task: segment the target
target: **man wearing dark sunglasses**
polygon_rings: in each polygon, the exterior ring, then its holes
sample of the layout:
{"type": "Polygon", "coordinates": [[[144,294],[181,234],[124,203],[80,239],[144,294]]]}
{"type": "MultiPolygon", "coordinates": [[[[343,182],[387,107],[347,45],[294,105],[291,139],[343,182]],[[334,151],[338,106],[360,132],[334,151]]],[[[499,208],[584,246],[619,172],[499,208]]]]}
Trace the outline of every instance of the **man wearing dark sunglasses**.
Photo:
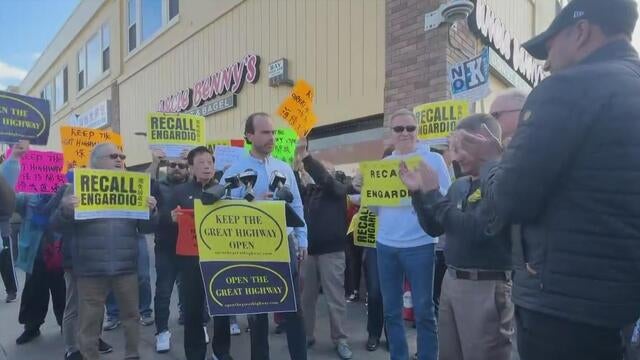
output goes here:
{"type": "MultiPolygon", "coordinates": [[[[405,275],[410,283],[413,306],[416,319],[418,360],[436,360],[438,352],[437,329],[432,295],[433,291],[435,244],[437,240],[424,232],[412,207],[410,198],[404,198],[399,207],[370,207],[378,216],[379,225],[377,241],[377,263],[380,270],[379,279],[384,306],[383,310],[388,334],[388,339],[392,360],[404,360],[409,358],[407,341],[402,317],[403,299],[402,285],[405,275]]],[[[413,112],[402,108],[390,116],[391,142],[396,150],[387,159],[403,160],[408,158],[419,157],[436,169],[440,178],[441,192],[446,193],[450,180],[447,168],[442,156],[433,152],[426,146],[417,143],[417,121],[413,112]]]]}
{"type": "MultiPolygon", "coordinates": [[[[125,341],[125,358],[134,359],[139,358],[139,324],[138,261],[140,235],[154,232],[158,219],[156,208],[157,202],[152,195],[146,200],[150,213],[149,220],[113,219],[75,220],[74,212],[80,201],[72,192],[72,186],[67,186],[60,205],[53,215],[50,223],[54,231],[62,233],[70,243],[73,277],[77,286],[78,310],[78,345],[83,357],[87,359],[99,359],[99,338],[107,294],[112,290],[121,310],[120,315],[124,329],[125,341]]],[[[103,143],[95,146],[91,152],[90,165],[93,169],[124,171],[124,161],[127,157],[114,144],[103,143]]]]}
{"type": "MultiPolygon", "coordinates": [[[[170,351],[171,340],[171,334],[168,327],[168,321],[170,313],[170,301],[174,286],[177,282],[180,290],[178,263],[175,249],[178,235],[177,225],[171,219],[171,207],[168,200],[173,196],[174,191],[177,186],[186,182],[189,176],[188,164],[185,158],[167,160],[163,151],[155,149],[152,153],[152,165],[150,169],[152,174],[156,173],[155,169],[162,164],[166,164],[166,178],[152,182],[152,189],[155,189],[159,196],[158,207],[160,221],[155,234],[155,249],[156,285],[154,302],[156,333],[156,351],[161,354],[170,351]]],[[[179,292],[179,303],[180,319],[183,319],[183,302],[179,292]]]]}

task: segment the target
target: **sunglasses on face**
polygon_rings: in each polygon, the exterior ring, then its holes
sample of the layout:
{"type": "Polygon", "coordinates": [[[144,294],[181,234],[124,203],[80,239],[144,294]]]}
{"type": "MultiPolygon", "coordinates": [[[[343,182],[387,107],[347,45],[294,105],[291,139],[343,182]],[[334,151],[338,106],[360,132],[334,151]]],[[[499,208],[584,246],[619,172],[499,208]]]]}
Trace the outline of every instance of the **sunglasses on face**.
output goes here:
{"type": "Polygon", "coordinates": [[[169,162],[168,167],[173,168],[178,168],[182,170],[186,169],[187,167],[187,165],[186,164],[178,163],[170,163],[169,162]]]}
{"type": "Polygon", "coordinates": [[[119,159],[123,161],[126,159],[126,155],[122,154],[115,154],[115,153],[113,154],[105,155],[106,159],[107,157],[113,160],[119,159]]]}
{"type": "Polygon", "coordinates": [[[417,130],[417,126],[409,125],[411,126],[396,126],[392,127],[392,130],[396,133],[401,133],[405,131],[406,129],[407,133],[412,133],[417,130]]]}

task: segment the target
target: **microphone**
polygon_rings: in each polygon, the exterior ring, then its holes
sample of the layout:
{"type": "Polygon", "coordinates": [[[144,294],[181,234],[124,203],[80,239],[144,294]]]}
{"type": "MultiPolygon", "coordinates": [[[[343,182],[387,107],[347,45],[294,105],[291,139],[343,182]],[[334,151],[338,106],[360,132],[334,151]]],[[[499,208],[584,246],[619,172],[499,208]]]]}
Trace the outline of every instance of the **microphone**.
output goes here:
{"type": "Polygon", "coordinates": [[[293,202],[293,195],[289,188],[290,187],[285,186],[286,180],[286,176],[280,172],[276,170],[274,170],[271,175],[269,187],[270,191],[275,193],[275,198],[289,203],[293,202]]]}
{"type": "Polygon", "coordinates": [[[253,201],[255,198],[254,187],[256,183],[258,174],[255,170],[249,168],[243,172],[238,175],[239,181],[244,185],[246,190],[245,192],[244,199],[248,201],[253,201]]]}
{"type": "Polygon", "coordinates": [[[225,187],[219,184],[217,184],[210,187],[203,191],[201,198],[203,205],[210,205],[225,197],[225,193],[226,191],[225,187]]]}

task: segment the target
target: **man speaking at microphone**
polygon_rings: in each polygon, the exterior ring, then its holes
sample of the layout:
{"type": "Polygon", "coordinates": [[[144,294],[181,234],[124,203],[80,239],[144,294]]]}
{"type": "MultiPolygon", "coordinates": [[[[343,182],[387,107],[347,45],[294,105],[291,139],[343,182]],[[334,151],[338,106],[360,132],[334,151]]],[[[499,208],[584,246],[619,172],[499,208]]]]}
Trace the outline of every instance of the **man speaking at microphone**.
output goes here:
{"type": "MultiPolygon", "coordinates": [[[[272,174],[282,173],[286,178],[286,184],[289,188],[293,198],[290,204],[300,219],[304,219],[303,207],[298,187],[293,171],[289,165],[271,156],[275,143],[275,132],[273,123],[268,114],[264,113],[253,113],[246,119],[244,135],[247,142],[252,145],[251,151],[233,164],[225,173],[222,179],[250,170],[257,172],[257,179],[253,189],[257,200],[278,200],[270,188],[272,174]]],[[[285,326],[290,356],[292,360],[306,360],[307,356],[305,331],[300,310],[296,313],[285,313],[285,326]]],[[[249,315],[251,342],[251,360],[269,360],[268,330],[268,314],[249,315]]],[[[295,285],[297,277],[297,261],[302,261],[307,255],[307,231],[306,226],[288,229],[289,239],[289,246],[291,254],[291,268],[295,285]]],[[[245,198],[246,193],[245,186],[231,191],[232,198],[245,198]]],[[[300,304],[298,292],[296,290],[296,303],[300,304]]]]}

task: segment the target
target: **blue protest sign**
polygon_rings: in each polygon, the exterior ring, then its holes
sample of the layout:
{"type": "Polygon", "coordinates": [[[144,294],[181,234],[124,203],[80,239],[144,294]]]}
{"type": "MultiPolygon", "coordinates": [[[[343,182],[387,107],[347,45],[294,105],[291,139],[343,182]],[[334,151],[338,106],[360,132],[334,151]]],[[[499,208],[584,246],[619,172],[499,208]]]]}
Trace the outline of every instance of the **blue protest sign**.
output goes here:
{"type": "Polygon", "coordinates": [[[0,143],[16,143],[20,140],[28,140],[31,144],[38,145],[46,145],[48,140],[50,124],[50,106],[47,100],[0,91],[0,143]]]}

